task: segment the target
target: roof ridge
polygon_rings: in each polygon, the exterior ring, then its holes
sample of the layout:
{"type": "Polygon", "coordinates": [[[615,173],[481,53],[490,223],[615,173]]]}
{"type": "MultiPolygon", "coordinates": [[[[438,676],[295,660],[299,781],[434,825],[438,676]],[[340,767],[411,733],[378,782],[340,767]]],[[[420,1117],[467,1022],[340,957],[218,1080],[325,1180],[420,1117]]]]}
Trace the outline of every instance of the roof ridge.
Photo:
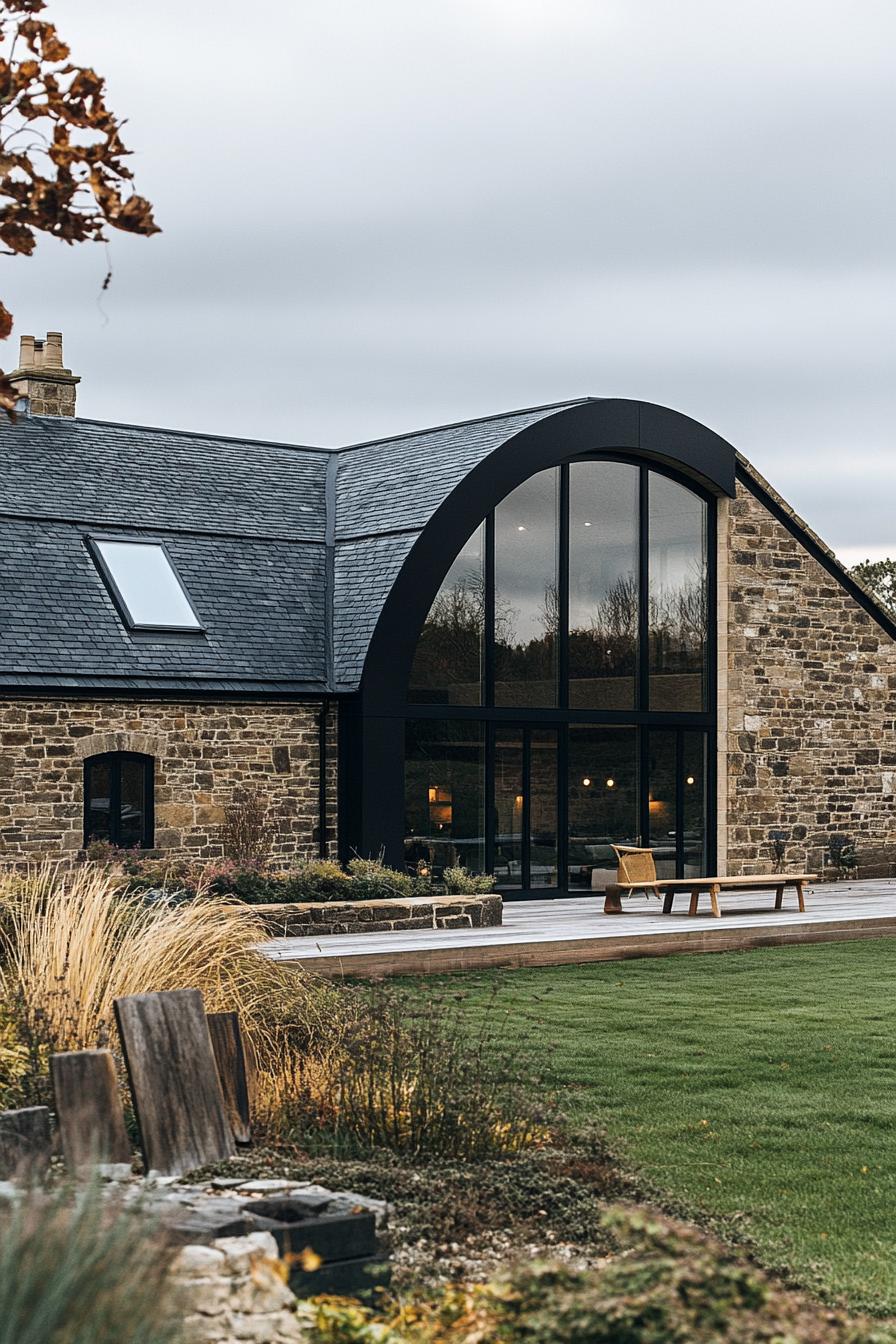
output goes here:
{"type": "Polygon", "coordinates": [[[587,396],[491,414],[485,416],[471,417],[456,421],[405,432],[400,434],[353,443],[339,447],[335,451],[341,453],[371,446],[396,442],[474,424],[481,424],[533,413],[537,411],[545,411],[580,405],[601,399],[587,396]]]}
{"type": "Polygon", "coordinates": [[[26,418],[30,423],[51,421],[55,424],[74,425],[95,425],[113,429],[136,430],[151,433],[206,440],[216,442],[276,448],[291,451],[310,452],[328,455],[341,451],[337,448],[314,445],[307,445],[233,435],[214,434],[209,432],[178,429],[124,422],[117,422],[79,416],[72,417],[42,416],[33,415],[26,418]]]}

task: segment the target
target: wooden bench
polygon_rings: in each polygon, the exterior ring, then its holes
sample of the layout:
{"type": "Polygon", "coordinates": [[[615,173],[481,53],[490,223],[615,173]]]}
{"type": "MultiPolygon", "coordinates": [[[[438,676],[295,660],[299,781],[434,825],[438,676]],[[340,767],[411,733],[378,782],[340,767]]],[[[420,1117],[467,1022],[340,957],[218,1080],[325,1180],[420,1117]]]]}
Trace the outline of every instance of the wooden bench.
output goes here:
{"type": "Polygon", "coordinates": [[[784,891],[791,886],[796,892],[799,910],[805,913],[804,885],[817,879],[811,874],[776,874],[723,877],[716,876],[675,879],[658,879],[652,850],[613,845],[618,861],[618,880],[614,887],[607,890],[603,913],[611,914],[622,913],[621,896],[638,891],[663,897],[663,914],[671,913],[675,896],[684,893],[690,896],[689,915],[697,915],[700,895],[709,895],[713,917],[720,917],[719,896],[723,891],[775,890],[774,910],[782,909],[784,891]]]}

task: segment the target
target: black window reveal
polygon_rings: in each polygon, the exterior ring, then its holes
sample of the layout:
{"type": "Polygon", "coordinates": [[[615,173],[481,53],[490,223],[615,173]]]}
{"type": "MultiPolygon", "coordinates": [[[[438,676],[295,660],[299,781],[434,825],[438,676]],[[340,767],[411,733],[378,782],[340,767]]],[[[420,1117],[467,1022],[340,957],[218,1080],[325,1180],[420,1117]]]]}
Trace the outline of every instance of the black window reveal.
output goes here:
{"type": "Polygon", "coordinates": [[[84,844],[101,839],[121,848],[153,848],[154,838],[154,757],[137,753],[118,752],[100,754],[87,759],[84,768],[84,844]]]}

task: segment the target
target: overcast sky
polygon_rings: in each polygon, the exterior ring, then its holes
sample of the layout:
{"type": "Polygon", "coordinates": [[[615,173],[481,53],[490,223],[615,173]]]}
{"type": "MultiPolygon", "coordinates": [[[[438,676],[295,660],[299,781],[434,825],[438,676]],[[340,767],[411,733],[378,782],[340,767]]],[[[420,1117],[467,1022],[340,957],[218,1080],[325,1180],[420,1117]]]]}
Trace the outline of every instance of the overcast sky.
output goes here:
{"type": "Polygon", "coordinates": [[[164,234],[150,240],[112,239],[113,288],[98,301],[106,263],[102,247],[72,249],[46,241],[34,260],[6,262],[5,298],[21,333],[63,329],[67,364],[83,376],[78,411],[93,417],[312,443],[342,443],[584,394],[644,398],[682,409],[733,441],[846,560],[896,551],[896,211],[892,145],[896,112],[894,0],[544,0],[325,0],[272,0],[258,8],[231,0],[54,0],[49,9],[79,59],[106,74],[115,111],[126,117],[139,188],[153,200],[164,234]]]}

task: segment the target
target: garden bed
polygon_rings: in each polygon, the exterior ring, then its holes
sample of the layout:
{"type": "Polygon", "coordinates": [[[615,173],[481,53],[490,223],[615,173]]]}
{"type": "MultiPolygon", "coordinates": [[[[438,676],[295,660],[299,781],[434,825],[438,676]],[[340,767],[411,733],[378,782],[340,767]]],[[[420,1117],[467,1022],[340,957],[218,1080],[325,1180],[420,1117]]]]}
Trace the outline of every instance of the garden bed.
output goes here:
{"type": "Polygon", "coordinates": [[[500,894],[484,895],[459,895],[354,901],[260,904],[253,906],[253,914],[258,916],[271,937],[322,936],[332,934],[399,932],[416,929],[445,929],[499,927],[502,923],[503,902],[500,894]]]}

